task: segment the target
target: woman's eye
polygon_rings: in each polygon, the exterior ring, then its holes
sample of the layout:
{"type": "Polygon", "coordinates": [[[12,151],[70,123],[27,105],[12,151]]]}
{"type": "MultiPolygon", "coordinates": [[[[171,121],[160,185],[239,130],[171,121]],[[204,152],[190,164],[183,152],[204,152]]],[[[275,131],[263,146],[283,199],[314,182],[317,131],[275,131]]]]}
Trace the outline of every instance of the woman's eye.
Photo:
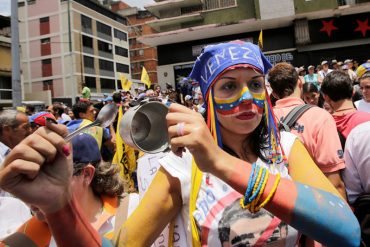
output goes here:
{"type": "Polygon", "coordinates": [[[249,87],[250,90],[254,91],[258,91],[262,89],[262,85],[261,82],[257,81],[253,81],[251,82],[250,82],[248,87],[249,87]]]}
{"type": "Polygon", "coordinates": [[[221,88],[223,90],[228,90],[228,91],[236,89],[236,87],[235,83],[231,82],[228,82],[224,84],[221,88]]]}

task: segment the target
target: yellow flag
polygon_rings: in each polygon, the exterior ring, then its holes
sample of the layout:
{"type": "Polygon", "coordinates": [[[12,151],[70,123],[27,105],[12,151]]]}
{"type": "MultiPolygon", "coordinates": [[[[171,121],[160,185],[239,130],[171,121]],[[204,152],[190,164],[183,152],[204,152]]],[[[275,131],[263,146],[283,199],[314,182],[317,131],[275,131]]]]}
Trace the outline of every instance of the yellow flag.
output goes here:
{"type": "Polygon", "coordinates": [[[120,78],[122,90],[127,91],[129,91],[132,85],[132,81],[128,80],[124,75],[120,73],[120,78]]]}
{"type": "Polygon", "coordinates": [[[124,188],[125,192],[132,192],[136,191],[135,189],[133,177],[133,173],[136,169],[137,165],[136,164],[135,150],[131,147],[124,143],[119,133],[120,129],[120,123],[123,115],[122,110],[122,106],[119,107],[118,119],[116,139],[116,152],[111,163],[116,164],[120,167],[120,174],[124,181],[124,188]]]}
{"type": "Polygon", "coordinates": [[[145,84],[146,84],[149,89],[151,85],[151,82],[148,74],[145,68],[145,67],[142,68],[141,81],[145,84]]]}
{"type": "Polygon", "coordinates": [[[263,32],[261,28],[258,40],[258,45],[262,51],[263,49],[263,32]]]}

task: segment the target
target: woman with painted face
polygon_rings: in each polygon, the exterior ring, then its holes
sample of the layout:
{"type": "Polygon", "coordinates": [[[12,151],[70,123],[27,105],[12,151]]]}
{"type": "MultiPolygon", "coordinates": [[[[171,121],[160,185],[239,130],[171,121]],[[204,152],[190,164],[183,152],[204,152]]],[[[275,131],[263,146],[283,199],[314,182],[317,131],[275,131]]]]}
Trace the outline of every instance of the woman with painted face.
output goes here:
{"type": "MultiPolygon", "coordinates": [[[[185,228],[185,236],[180,236],[185,242],[185,246],[261,246],[267,244],[275,246],[295,246],[298,241],[298,231],[328,246],[358,246],[360,241],[360,232],[358,222],[346,203],[314,163],[302,144],[294,135],[278,131],[269,98],[264,85],[264,76],[271,66],[258,47],[252,44],[239,41],[206,46],[196,61],[190,77],[200,83],[203,97],[207,106],[206,120],[198,113],[178,104],[172,104],[166,117],[172,152],[159,160],[161,167],[138,207],[124,224],[118,237],[119,246],[150,246],[170,221],[172,226],[185,228]],[[181,215],[181,223],[172,221],[177,215],[181,215]]],[[[54,211],[48,219],[50,224],[59,221],[53,232],[60,235],[60,225],[79,216],[80,220],[84,221],[83,214],[75,205],[75,198],[63,195],[58,201],[62,203],[43,206],[45,211],[54,211]]],[[[86,235],[96,236],[93,230],[78,226],[77,232],[68,232],[63,238],[85,247],[86,235]]],[[[0,185],[24,199],[30,199],[26,195],[22,195],[11,180],[12,176],[4,170],[0,174],[0,185]]],[[[4,167],[10,167],[14,159],[30,160],[30,158],[14,152],[12,158],[5,161],[4,167]]],[[[63,145],[62,141],[58,143],[57,135],[53,132],[53,146],[63,145]]],[[[178,240],[178,236],[170,235],[169,246],[178,240]]],[[[63,130],[51,125],[52,129],[62,135],[63,130]]],[[[100,241],[90,242],[88,246],[96,246],[100,241]]],[[[62,238],[58,238],[60,245],[66,244],[62,238]]],[[[32,148],[33,143],[25,143],[28,147],[32,148]]],[[[31,161],[41,166],[40,161],[31,161]]],[[[49,141],[49,135],[42,135],[49,141]]]]}

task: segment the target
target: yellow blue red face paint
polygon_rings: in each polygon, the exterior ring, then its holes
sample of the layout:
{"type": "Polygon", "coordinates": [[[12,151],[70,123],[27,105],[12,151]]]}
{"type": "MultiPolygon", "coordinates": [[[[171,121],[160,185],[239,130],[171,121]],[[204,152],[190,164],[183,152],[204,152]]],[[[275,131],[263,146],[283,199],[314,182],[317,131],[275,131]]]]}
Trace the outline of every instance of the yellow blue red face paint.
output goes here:
{"type": "Polygon", "coordinates": [[[249,101],[254,103],[257,107],[262,112],[264,106],[265,100],[265,92],[259,93],[254,93],[249,90],[248,87],[244,87],[240,92],[239,94],[234,97],[226,99],[222,99],[220,98],[214,97],[215,107],[218,113],[225,115],[227,115],[235,113],[239,111],[239,105],[243,103],[243,102],[247,102],[249,101]]]}

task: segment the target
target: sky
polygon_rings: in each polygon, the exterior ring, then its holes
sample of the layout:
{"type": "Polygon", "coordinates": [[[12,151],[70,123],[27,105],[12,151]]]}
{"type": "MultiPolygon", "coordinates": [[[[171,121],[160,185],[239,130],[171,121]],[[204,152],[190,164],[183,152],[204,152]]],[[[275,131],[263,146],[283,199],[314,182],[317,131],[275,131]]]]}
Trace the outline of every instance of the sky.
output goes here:
{"type": "Polygon", "coordinates": [[[0,0],[0,15],[6,16],[10,16],[10,0],[0,0]]]}
{"type": "MultiPolygon", "coordinates": [[[[137,7],[141,9],[143,9],[143,6],[154,3],[154,1],[152,0],[124,0],[126,3],[133,7],[137,7]]],[[[9,16],[10,14],[10,0],[0,0],[0,15],[9,16]]]]}

